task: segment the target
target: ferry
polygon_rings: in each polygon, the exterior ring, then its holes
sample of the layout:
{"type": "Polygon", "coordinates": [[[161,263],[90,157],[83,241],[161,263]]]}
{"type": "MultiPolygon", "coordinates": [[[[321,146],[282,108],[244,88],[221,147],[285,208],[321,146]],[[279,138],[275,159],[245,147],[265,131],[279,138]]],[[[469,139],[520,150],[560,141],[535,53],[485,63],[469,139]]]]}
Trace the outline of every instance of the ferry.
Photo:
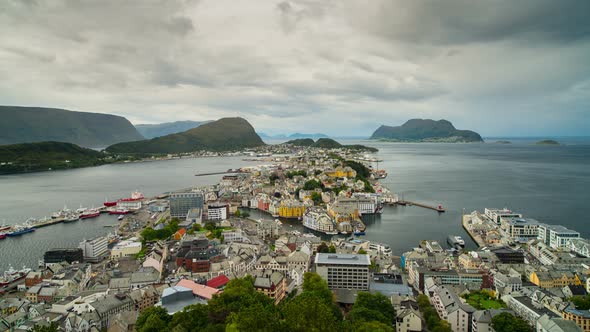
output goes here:
{"type": "Polygon", "coordinates": [[[96,209],[90,209],[80,215],[79,219],[85,219],[94,218],[100,216],[100,211],[99,211],[96,209]]]}
{"type": "Polygon", "coordinates": [[[447,242],[450,246],[455,247],[459,247],[464,248],[465,246],[465,242],[460,236],[450,235],[449,235],[447,239],[447,242]]]}
{"type": "Polygon", "coordinates": [[[19,236],[27,233],[34,232],[35,230],[35,229],[31,227],[27,227],[19,226],[17,228],[16,226],[12,232],[6,233],[6,236],[11,237],[19,236]]]}

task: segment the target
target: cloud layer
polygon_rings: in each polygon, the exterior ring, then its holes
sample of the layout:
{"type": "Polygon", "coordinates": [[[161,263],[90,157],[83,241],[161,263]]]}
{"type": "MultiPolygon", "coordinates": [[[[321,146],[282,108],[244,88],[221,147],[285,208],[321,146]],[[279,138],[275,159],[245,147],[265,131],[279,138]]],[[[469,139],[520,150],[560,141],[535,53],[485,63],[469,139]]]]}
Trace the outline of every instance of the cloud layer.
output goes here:
{"type": "Polygon", "coordinates": [[[477,130],[484,135],[578,135],[590,132],[590,27],[587,21],[590,2],[537,0],[477,2],[467,0],[371,1],[302,0],[270,1],[201,0],[81,1],[73,0],[35,1],[8,0],[0,2],[0,103],[4,104],[45,106],[124,115],[135,123],[153,123],[177,120],[203,120],[236,115],[247,117],[259,131],[270,133],[323,132],[334,135],[368,135],[381,123],[397,125],[410,118],[447,118],[461,128],[477,130]]]}

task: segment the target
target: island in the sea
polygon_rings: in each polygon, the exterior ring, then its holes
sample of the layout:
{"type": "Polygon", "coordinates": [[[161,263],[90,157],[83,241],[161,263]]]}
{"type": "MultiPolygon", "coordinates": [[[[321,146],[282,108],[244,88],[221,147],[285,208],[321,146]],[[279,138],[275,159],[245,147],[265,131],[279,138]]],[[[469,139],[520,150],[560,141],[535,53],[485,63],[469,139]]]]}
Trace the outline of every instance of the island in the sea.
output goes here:
{"type": "Polygon", "coordinates": [[[376,152],[379,150],[376,148],[357,144],[353,145],[344,145],[332,139],[328,138],[319,138],[316,142],[311,138],[302,138],[288,141],[284,143],[289,145],[303,147],[309,147],[327,149],[343,149],[361,151],[376,152]]]}
{"type": "Polygon", "coordinates": [[[449,143],[470,142],[483,142],[482,137],[476,132],[468,130],[459,130],[454,127],[452,123],[446,120],[441,120],[437,121],[429,119],[412,119],[400,126],[390,126],[382,125],[373,133],[370,139],[401,142],[445,142],[449,143]]]}
{"type": "Polygon", "coordinates": [[[554,140],[548,139],[544,139],[546,140],[542,140],[535,143],[537,145],[560,145],[560,143],[554,140]]]}

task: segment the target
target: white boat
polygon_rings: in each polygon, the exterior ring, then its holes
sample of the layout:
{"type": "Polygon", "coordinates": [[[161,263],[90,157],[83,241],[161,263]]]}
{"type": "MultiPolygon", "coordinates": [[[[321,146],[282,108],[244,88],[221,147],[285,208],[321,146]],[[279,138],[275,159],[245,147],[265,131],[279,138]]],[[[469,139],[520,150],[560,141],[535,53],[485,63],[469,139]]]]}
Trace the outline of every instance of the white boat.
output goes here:
{"type": "Polygon", "coordinates": [[[465,241],[459,236],[454,235],[450,235],[447,239],[447,243],[452,246],[454,247],[458,247],[457,246],[462,248],[465,247],[465,241]]]}

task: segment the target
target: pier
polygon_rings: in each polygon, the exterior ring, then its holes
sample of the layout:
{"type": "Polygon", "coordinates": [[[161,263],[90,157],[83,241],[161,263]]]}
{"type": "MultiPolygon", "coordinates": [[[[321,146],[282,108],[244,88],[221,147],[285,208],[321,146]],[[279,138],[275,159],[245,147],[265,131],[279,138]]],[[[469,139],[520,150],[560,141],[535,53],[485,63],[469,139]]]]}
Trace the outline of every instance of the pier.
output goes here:
{"type": "Polygon", "coordinates": [[[473,231],[472,227],[468,227],[471,223],[471,215],[462,215],[462,225],[465,230],[475,243],[480,247],[485,247],[486,243],[482,238],[480,235],[473,231]]]}
{"type": "Polygon", "coordinates": [[[233,174],[242,173],[238,170],[227,170],[229,171],[216,172],[204,173],[200,173],[194,175],[196,176],[207,176],[216,175],[229,174],[233,174]]]}
{"type": "Polygon", "coordinates": [[[447,210],[442,207],[442,205],[435,206],[417,202],[404,200],[401,200],[395,203],[395,204],[404,206],[408,205],[409,206],[416,206],[424,208],[429,209],[442,213],[446,211],[447,210]]]}

